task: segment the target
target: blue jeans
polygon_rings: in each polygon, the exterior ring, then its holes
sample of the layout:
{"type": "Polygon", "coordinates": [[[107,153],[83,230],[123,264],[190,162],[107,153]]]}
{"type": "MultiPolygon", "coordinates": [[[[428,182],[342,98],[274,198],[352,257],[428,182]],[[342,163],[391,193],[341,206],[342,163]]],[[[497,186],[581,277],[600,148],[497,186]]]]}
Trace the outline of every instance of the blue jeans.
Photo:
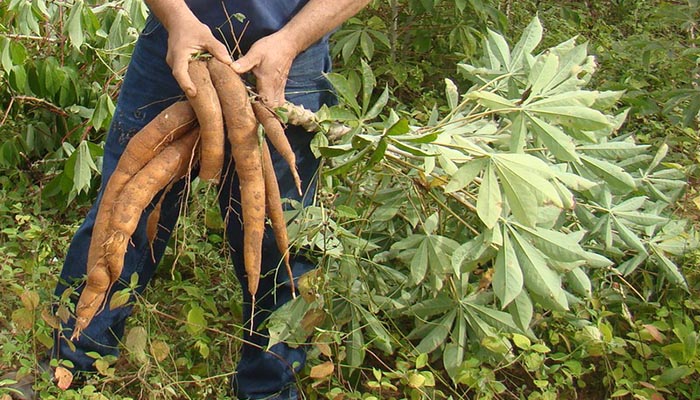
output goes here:
{"type": "MultiPolygon", "coordinates": [[[[281,257],[269,226],[264,238],[261,279],[256,302],[253,335],[247,328],[240,361],[231,383],[234,394],[241,399],[297,399],[295,375],[305,362],[305,350],[278,344],[266,352],[267,332],[256,329],[273,311],[291,299],[289,279],[284,271],[277,271],[281,257]]],[[[165,61],[167,32],[155,19],[150,19],[135,48],[120,94],[105,145],[102,178],[105,183],[111,175],[130,138],[167,106],[184,98],[165,61]]],[[[102,355],[118,355],[118,342],[124,334],[125,321],[132,311],[130,305],[112,310],[107,307],[98,313],[72,348],[67,341],[73,332],[74,320],[68,321],[57,335],[52,357],[72,360],[76,370],[93,371],[93,360],[85,353],[96,352],[102,355]]],[[[162,206],[159,229],[152,254],[146,235],[146,215],[154,208],[152,203],[141,220],[126,254],[120,283],[114,285],[112,293],[125,287],[133,273],[139,273],[139,292],[144,289],[154,274],[176,222],[182,199],[181,194],[186,182],[181,181],[167,194],[162,206]]],[[[286,87],[286,98],[313,111],[336,100],[323,73],[331,70],[327,41],[322,41],[300,55],[293,64],[286,87]]],[[[288,127],[287,135],[296,155],[298,171],[305,186],[305,196],[299,197],[288,168],[283,159],[271,148],[282,197],[294,199],[308,205],[313,198],[318,161],[309,150],[312,134],[295,127],[288,127]]],[[[247,327],[252,316],[242,257],[242,227],[238,217],[240,213],[238,180],[233,172],[222,177],[219,201],[222,214],[227,222],[226,234],[231,251],[233,269],[242,285],[244,318],[247,327]]],[[[87,256],[98,205],[103,193],[101,188],[96,202],[71,242],[56,291],[58,297],[70,286],[80,291],[80,283],[86,273],[87,256]]],[[[301,256],[292,257],[292,267],[295,278],[315,267],[301,256]]],[[[234,171],[230,160],[223,171],[234,171]]],[[[226,159],[231,160],[228,147],[226,159]]]]}

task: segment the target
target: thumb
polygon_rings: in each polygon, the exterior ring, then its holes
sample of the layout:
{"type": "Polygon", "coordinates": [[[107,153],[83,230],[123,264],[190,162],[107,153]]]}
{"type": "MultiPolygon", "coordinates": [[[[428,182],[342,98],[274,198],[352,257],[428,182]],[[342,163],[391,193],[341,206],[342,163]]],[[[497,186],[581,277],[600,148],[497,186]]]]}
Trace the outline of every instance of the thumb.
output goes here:
{"type": "Polygon", "coordinates": [[[254,68],[258,65],[259,61],[250,55],[246,55],[233,62],[232,66],[236,73],[241,74],[248,72],[254,68]]]}

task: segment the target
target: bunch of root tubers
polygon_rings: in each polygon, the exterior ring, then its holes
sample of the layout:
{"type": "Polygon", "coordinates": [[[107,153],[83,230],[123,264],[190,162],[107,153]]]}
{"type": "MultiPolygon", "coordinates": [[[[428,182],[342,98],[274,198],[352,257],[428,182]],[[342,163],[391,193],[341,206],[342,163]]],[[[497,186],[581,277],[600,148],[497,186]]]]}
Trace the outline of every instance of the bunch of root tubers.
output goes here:
{"type": "MultiPolygon", "coordinates": [[[[224,124],[240,183],[244,233],[243,255],[248,286],[254,305],[260,277],[261,251],[266,216],[270,220],[279,250],[295,291],[289,258],[289,245],[278,185],[266,140],[260,142],[258,136],[258,123],[263,126],[265,136],[289,165],[295,180],[296,187],[301,195],[301,183],[296,168],[295,156],[285,135],[283,127],[275,113],[261,103],[249,98],[246,86],[231,67],[213,58],[200,59],[190,61],[189,73],[197,89],[197,95],[169,106],[130,140],[105,188],[99,207],[88,255],[87,279],[76,308],[76,323],[71,340],[77,339],[99,310],[106,305],[108,294],[121,275],[128,244],[144,211],[159,193],[166,193],[175,182],[189,175],[192,165],[198,161],[200,167],[199,178],[216,184],[220,179],[224,163],[224,124]]],[[[291,106],[290,122],[304,126],[311,130],[318,127],[313,121],[314,114],[300,107],[291,106]]],[[[147,235],[152,244],[156,235],[162,196],[147,219],[147,235]]]]}

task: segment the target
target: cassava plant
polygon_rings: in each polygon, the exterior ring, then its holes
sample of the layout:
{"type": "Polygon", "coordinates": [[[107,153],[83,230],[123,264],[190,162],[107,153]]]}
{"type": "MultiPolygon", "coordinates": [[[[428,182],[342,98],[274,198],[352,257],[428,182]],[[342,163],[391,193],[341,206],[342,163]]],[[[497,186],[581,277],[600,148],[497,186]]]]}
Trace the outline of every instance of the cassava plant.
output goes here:
{"type": "MultiPolygon", "coordinates": [[[[581,305],[600,296],[599,289],[612,283],[634,293],[628,281],[636,274],[653,274],[660,284],[684,288],[687,283],[673,259],[695,243],[695,234],[671,216],[672,206],[685,186],[683,172],[663,162],[667,147],[655,149],[635,143],[634,132],[623,132],[626,110],[615,110],[621,92],[601,92],[586,87],[597,66],[584,45],[572,39],[548,49],[536,51],[544,30],[536,17],[512,48],[503,36],[490,30],[484,42],[484,56],[479,64],[458,64],[459,73],[474,84],[462,92],[452,80],[445,79],[445,103],[432,109],[427,125],[392,110],[384,110],[390,89],[373,98],[374,74],[367,64],[362,64],[362,79],[353,82],[335,74],[330,77],[343,103],[340,107],[321,110],[317,115],[322,126],[328,121],[342,121],[351,131],[333,144],[323,135],[317,136],[316,149],[328,162],[322,177],[328,197],[304,212],[305,218],[290,228],[293,243],[314,248],[322,269],[299,282],[301,296],[274,314],[270,323],[271,341],[300,342],[314,332],[314,342],[326,350],[332,332],[342,332],[331,343],[335,351],[321,353],[353,371],[366,364],[367,353],[381,362],[379,353],[429,354],[435,366],[438,359],[454,383],[463,383],[462,364],[470,358],[513,360],[515,350],[508,335],[538,336],[538,326],[554,313],[573,314],[581,305]]],[[[327,368],[316,380],[326,379],[338,370],[327,368]]],[[[456,393],[467,389],[455,384],[456,393]]]]}

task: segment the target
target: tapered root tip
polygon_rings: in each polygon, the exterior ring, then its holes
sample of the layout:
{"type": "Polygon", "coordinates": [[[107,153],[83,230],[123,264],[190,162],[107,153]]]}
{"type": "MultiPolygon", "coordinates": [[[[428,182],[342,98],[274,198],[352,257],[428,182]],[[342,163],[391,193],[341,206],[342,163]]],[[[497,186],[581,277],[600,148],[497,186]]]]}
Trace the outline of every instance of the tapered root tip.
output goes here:
{"type": "Polygon", "coordinates": [[[300,176],[299,175],[295,168],[293,168],[292,171],[293,177],[299,196],[302,196],[303,194],[302,189],[300,176]]]}
{"type": "Polygon", "coordinates": [[[83,325],[78,321],[76,321],[76,324],[70,339],[71,341],[75,341],[79,340],[80,336],[81,333],[84,327],[80,325],[83,325]]]}
{"type": "Polygon", "coordinates": [[[255,311],[256,297],[254,293],[250,296],[252,296],[251,303],[251,313],[249,329],[249,334],[252,336],[254,332],[254,321],[255,311]]]}

